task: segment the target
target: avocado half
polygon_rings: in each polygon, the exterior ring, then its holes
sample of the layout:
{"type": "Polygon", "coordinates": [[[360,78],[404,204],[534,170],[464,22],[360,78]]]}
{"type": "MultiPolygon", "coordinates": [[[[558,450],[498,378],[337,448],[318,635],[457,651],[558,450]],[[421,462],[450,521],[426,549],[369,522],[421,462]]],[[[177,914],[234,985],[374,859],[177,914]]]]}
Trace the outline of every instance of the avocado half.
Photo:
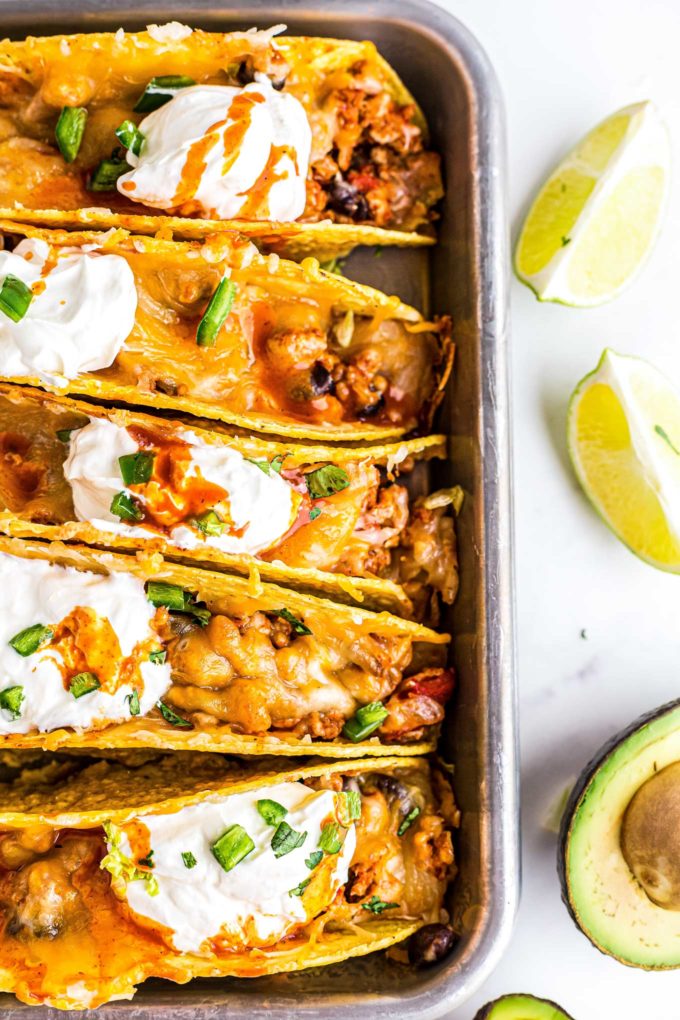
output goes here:
{"type": "Polygon", "coordinates": [[[595,946],[626,965],[647,969],[670,969],[680,967],[680,699],[646,714],[606,743],[581,774],[567,802],[559,836],[558,866],[563,898],[575,923],[595,946]]]}
{"type": "Polygon", "coordinates": [[[552,1001],[542,999],[526,994],[517,993],[504,996],[485,1005],[476,1015],[474,1020],[573,1020],[568,1014],[552,1001]]]}

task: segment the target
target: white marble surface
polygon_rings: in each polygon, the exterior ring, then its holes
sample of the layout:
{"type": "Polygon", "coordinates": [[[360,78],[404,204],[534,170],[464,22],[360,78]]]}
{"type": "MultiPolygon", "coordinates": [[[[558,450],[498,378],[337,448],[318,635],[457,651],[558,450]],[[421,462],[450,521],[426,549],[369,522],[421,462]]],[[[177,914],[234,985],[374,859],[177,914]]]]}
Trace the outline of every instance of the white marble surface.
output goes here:
{"type": "Polygon", "coordinates": [[[561,902],[555,870],[556,838],[541,827],[551,801],[607,738],[644,711],[680,695],[680,577],[657,572],[636,559],[610,534],[583,498],[568,465],[564,434],[566,402],[577,381],[594,367],[604,346],[647,357],[680,383],[680,0],[439,0],[477,36],[494,63],[505,97],[509,135],[510,207],[514,233],[533,192],[557,159],[591,126],[617,108],[648,97],[659,103],[674,138],[675,186],[662,237],[641,276],[615,303],[589,311],[538,303],[529,291],[514,280],[512,325],[519,663],[523,801],[523,895],[514,936],[500,966],[473,999],[455,1012],[455,1020],[471,1020],[480,1004],[504,993],[524,991],[554,999],[579,1020],[676,1020],[680,1017],[680,972],[646,973],[626,968],[598,953],[572,924],[561,902]]]}

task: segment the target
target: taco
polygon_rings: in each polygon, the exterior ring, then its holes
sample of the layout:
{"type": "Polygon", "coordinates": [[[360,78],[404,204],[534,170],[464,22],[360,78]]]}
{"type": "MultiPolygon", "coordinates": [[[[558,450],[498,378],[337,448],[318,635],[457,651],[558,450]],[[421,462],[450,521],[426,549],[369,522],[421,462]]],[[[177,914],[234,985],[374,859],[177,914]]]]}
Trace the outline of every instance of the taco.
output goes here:
{"type": "Polygon", "coordinates": [[[199,237],[220,227],[240,230],[262,243],[298,253],[344,253],[357,244],[428,245],[433,236],[416,232],[432,222],[434,207],[443,194],[439,157],[428,149],[427,127],[415,101],[372,43],[318,38],[274,37],[284,26],[265,32],[210,33],[173,23],[138,33],[97,33],[0,43],[0,91],[3,141],[0,145],[0,204],[4,216],[65,226],[124,226],[140,233],[155,233],[162,224],[186,237],[199,237]]]}
{"type": "Polygon", "coordinates": [[[321,270],[312,258],[299,265],[277,256],[262,257],[251,243],[233,234],[214,235],[207,243],[178,243],[130,236],[124,231],[74,233],[36,229],[0,220],[4,244],[0,256],[0,341],[2,345],[1,376],[55,390],[219,419],[252,430],[313,438],[368,440],[428,430],[451,368],[452,348],[448,316],[427,324],[416,310],[373,289],[321,270]]]}
{"type": "Polygon", "coordinates": [[[444,456],[443,436],[431,436],[378,447],[334,447],[284,442],[200,428],[194,421],[173,421],[121,409],[111,409],[0,382],[0,529],[11,535],[78,541],[111,548],[156,550],[172,558],[285,583],[421,618],[436,619],[438,596],[451,603],[457,588],[456,549],[451,504],[456,505],[460,490],[446,490],[426,496],[411,496],[402,479],[422,482],[427,459],[444,456]]]}
{"type": "Polygon", "coordinates": [[[161,556],[131,557],[79,546],[0,538],[0,747],[5,748],[164,748],[256,754],[314,754],[350,758],[361,754],[418,753],[432,749],[453,687],[453,672],[444,666],[448,636],[386,613],[375,614],[269,584],[254,585],[247,579],[165,563],[161,556]]]}
{"type": "Polygon", "coordinates": [[[182,983],[197,977],[253,977],[335,963],[397,945],[426,925],[454,944],[444,905],[445,890],[455,871],[451,833],[459,818],[447,777],[424,759],[410,758],[315,764],[258,771],[228,762],[188,761],[178,754],[133,769],[109,762],[86,763],[68,779],[41,782],[31,775],[0,785],[0,908],[4,919],[0,939],[0,990],[13,992],[23,1002],[65,1009],[90,1008],[135,994],[136,986],[151,976],[182,983]]]}

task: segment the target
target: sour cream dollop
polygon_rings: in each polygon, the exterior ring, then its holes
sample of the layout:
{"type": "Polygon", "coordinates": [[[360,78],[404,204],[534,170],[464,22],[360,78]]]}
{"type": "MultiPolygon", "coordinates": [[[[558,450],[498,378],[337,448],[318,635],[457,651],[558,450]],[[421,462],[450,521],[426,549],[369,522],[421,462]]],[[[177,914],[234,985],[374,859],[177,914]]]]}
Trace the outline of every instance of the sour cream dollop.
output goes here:
{"type": "MultiPolygon", "coordinates": [[[[225,490],[228,496],[234,531],[215,535],[205,535],[184,524],[179,524],[170,530],[171,543],[182,549],[192,549],[207,545],[229,553],[255,554],[276,544],[290,528],[297,514],[300,498],[291,485],[274,472],[267,474],[231,447],[203,444],[194,433],[186,432],[180,436],[190,444],[191,461],[187,474],[198,475],[225,490]]],[[[71,486],[76,518],[103,529],[129,535],[151,538],[158,535],[150,526],[123,524],[110,510],[113,497],[124,489],[119,462],[121,456],[138,452],[139,446],[125,428],[103,419],[91,419],[89,424],[71,435],[68,455],[63,468],[65,477],[71,486]]],[[[144,494],[135,492],[133,497],[144,505],[144,494]]]]}
{"type": "MultiPolygon", "coordinates": [[[[19,718],[13,720],[11,712],[0,707],[0,734],[25,733],[35,729],[45,732],[62,727],[87,728],[130,719],[129,697],[134,694],[132,684],[123,684],[112,694],[97,689],[76,699],[66,688],[59,665],[64,663],[58,650],[48,646],[23,657],[8,642],[23,630],[39,623],[49,626],[58,624],[77,607],[87,607],[108,620],[116,634],[123,657],[130,655],[137,644],[156,636],[150,624],[156,610],[147,599],[142,581],[130,575],[114,573],[106,575],[0,553],[0,691],[20,685],[24,692],[19,718]]],[[[139,666],[145,689],[139,692],[140,714],[145,715],[170,686],[170,665],[142,661],[139,666]]]]}
{"type": "Polygon", "coordinates": [[[112,364],[134,326],[137,303],[137,295],[133,273],[125,259],[117,255],[67,248],[51,248],[44,240],[28,238],[21,241],[12,252],[0,251],[0,281],[11,273],[33,289],[34,295],[26,313],[18,323],[0,312],[0,357],[3,375],[12,377],[37,376],[47,384],[60,385],[84,372],[105,368],[112,364]]]}
{"type": "Polygon", "coordinates": [[[294,96],[276,91],[266,77],[260,74],[257,81],[242,88],[201,84],[180,90],[173,99],[143,119],[138,127],[145,139],[139,156],[128,150],[126,158],[133,169],[117,179],[117,189],[129,199],[167,211],[197,212],[206,217],[221,219],[242,218],[293,221],[303,213],[306,200],[306,182],[311,150],[311,129],[303,106],[294,96]]]}
{"type": "MultiPolygon", "coordinates": [[[[310,915],[304,897],[293,891],[316,874],[304,863],[317,848],[323,825],[336,817],[336,795],[331,791],[314,791],[299,783],[283,783],[197,804],[169,814],[148,814],[132,823],[136,828],[140,820],[149,830],[157,892],[152,896],[146,881],[130,880],[123,891],[129,907],[137,914],[170,929],[172,945],[181,952],[198,951],[206,939],[224,935],[235,946],[272,943],[331,903],[340,887],[347,881],[349,867],[357,842],[353,824],[347,831],[341,851],[324,856],[317,868],[325,870],[322,902],[313,894],[310,915]],[[270,799],[288,809],[284,820],[297,832],[307,834],[302,845],[277,859],[270,845],[276,828],[265,821],[256,808],[258,799],[270,799]],[[241,825],[254,843],[254,849],[229,872],[221,868],[210,847],[231,825],[241,825]],[[187,855],[197,863],[189,868],[181,854],[187,855]]],[[[120,850],[128,857],[132,851],[124,827],[120,830],[112,829],[120,838],[120,850]]]]}

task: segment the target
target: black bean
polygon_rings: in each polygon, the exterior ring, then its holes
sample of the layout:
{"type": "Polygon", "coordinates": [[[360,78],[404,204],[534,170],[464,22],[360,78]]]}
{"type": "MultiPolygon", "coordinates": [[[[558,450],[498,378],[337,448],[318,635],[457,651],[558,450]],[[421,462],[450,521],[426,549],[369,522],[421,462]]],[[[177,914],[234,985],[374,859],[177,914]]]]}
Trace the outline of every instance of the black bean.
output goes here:
{"type": "Polygon", "coordinates": [[[345,900],[350,903],[358,902],[363,898],[364,894],[363,892],[353,893],[353,888],[358,877],[350,867],[348,875],[348,880],[345,886],[344,895],[345,900]]]}
{"type": "Polygon", "coordinates": [[[370,208],[365,197],[357,188],[337,174],[327,187],[328,193],[328,208],[355,221],[362,221],[370,219],[370,208]]]}
{"type": "Polygon", "coordinates": [[[370,405],[366,405],[357,409],[357,416],[360,420],[364,420],[368,418],[375,417],[384,406],[384,397],[381,393],[377,398],[376,402],[370,405]]]}
{"type": "MultiPolygon", "coordinates": [[[[236,75],[236,80],[240,85],[245,86],[255,81],[255,68],[251,58],[245,58],[239,65],[236,75]]],[[[283,65],[280,70],[272,71],[267,74],[272,86],[275,90],[280,91],[284,88],[286,82],[288,71],[287,65],[283,65]]]]}
{"type": "Polygon", "coordinates": [[[326,394],[334,389],[334,383],[331,374],[322,363],[317,361],[312,367],[310,375],[311,381],[311,385],[313,392],[317,397],[326,394]]]}
{"type": "Polygon", "coordinates": [[[450,927],[438,923],[433,923],[420,928],[408,941],[408,954],[410,963],[416,967],[425,967],[433,965],[446,957],[452,950],[456,941],[456,936],[450,927]]]}
{"type": "Polygon", "coordinates": [[[239,65],[236,75],[236,80],[240,85],[245,86],[254,82],[255,80],[252,60],[248,59],[244,59],[239,65]]]}

